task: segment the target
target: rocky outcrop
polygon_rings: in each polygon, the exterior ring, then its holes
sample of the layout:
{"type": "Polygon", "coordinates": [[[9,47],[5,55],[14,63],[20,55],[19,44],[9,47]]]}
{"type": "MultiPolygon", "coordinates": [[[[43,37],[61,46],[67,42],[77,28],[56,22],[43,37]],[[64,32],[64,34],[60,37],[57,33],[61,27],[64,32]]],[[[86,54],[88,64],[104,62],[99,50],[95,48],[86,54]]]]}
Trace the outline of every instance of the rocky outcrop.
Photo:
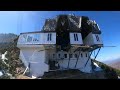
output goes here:
{"type": "Polygon", "coordinates": [[[45,75],[41,78],[44,79],[107,79],[106,75],[105,77],[105,72],[104,71],[100,71],[91,73],[85,73],[78,70],[65,70],[63,71],[57,71],[45,73],[45,75]]]}

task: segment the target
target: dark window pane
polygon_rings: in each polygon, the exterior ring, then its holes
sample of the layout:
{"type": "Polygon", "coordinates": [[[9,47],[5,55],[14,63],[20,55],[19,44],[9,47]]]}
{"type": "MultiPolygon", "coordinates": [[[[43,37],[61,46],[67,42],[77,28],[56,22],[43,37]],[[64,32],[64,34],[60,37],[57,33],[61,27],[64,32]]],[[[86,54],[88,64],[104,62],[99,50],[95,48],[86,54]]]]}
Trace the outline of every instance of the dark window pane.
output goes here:
{"type": "Polygon", "coordinates": [[[70,54],[70,58],[74,57],[72,56],[74,55],[70,54]]]}
{"type": "Polygon", "coordinates": [[[99,36],[98,35],[94,35],[96,36],[96,40],[99,41],[100,41],[99,38],[99,36]]]}
{"type": "Polygon", "coordinates": [[[77,58],[77,54],[75,54],[75,58],[77,58]]]}
{"type": "Polygon", "coordinates": [[[51,39],[52,35],[51,33],[50,36],[50,42],[52,39],[52,37],[51,39]]]}
{"type": "Polygon", "coordinates": [[[64,57],[67,58],[67,54],[64,54],[64,57]]]}
{"type": "Polygon", "coordinates": [[[28,35],[27,42],[31,42],[32,41],[32,37],[30,35],[29,37],[28,35]]]}
{"type": "Polygon", "coordinates": [[[53,58],[55,58],[55,54],[53,54],[53,58]]]}
{"type": "Polygon", "coordinates": [[[83,54],[81,52],[81,57],[83,57],[83,54]]]}
{"type": "Polygon", "coordinates": [[[78,35],[76,33],[76,39],[78,42],[78,35]]]}
{"type": "Polygon", "coordinates": [[[47,41],[49,41],[49,35],[48,33],[47,41]]]}
{"type": "Polygon", "coordinates": [[[60,58],[60,54],[58,54],[59,59],[60,58]]]}
{"type": "Polygon", "coordinates": [[[74,33],[74,41],[76,41],[76,37],[74,33]]]}

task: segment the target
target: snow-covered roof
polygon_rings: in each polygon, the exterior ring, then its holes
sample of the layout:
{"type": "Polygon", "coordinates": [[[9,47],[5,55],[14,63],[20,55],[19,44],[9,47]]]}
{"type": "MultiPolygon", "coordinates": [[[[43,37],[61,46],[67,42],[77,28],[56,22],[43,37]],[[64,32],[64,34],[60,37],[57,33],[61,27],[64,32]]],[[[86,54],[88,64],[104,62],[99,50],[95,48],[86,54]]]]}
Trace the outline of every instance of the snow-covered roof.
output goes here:
{"type": "Polygon", "coordinates": [[[80,24],[79,23],[81,23],[80,19],[80,17],[71,15],[59,15],[55,18],[51,19],[46,19],[45,23],[43,27],[42,31],[56,31],[56,29],[58,25],[59,24],[66,23],[70,24],[68,26],[68,29],[74,31],[78,31],[79,30],[80,32],[80,24]],[[79,22],[79,21],[80,21],[80,22],[79,22]]]}
{"type": "Polygon", "coordinates": [[[101,32],[99,26],[94,20],[90,20],[89,17],[85,16],[81,16],[69,15],[59,15],[56,17],[51,19],[47,19],[46,18],[45,23],[41,31],[30,32],[20,33],[22,34],[33,33],[48,32],[56,32],[57,28],[59,28],[60,24],[68,23],[66,24],[65,24],[67,28],[66,30],[69,30],[71,32],[75,32],[77,31],[82,32],[86,33],[84,32],[88,33],[91,32],[97,34],[101,34],[101,32]]]}

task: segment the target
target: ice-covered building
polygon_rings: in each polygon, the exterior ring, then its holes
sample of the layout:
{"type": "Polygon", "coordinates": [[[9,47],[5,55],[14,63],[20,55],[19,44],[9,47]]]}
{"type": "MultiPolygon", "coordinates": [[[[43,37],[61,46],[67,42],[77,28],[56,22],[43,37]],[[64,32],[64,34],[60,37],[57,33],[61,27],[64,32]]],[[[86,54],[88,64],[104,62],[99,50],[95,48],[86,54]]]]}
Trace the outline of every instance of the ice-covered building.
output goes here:
{"type": "MultiPolygon", "coordinates": [[[[91,73],[93,70],[93,65],[94,65],[91,59],[91,55],[94,50],[99,49],[98,52],[99,52],[100,49],[103,45],[102,40],[100,36],[101,32],[99,27],[97,23],[94,21],[85,16],[65,15],[58,15],[58,16],[52,19],[46,19],[45,23],[41,31],[21,33],[18,40],[17,47],[20,48],[20,58],[23,62],[25,66],[29,69],[31,74],[36,77],[43,76],[45,72],[49,72],[51,70],[55,70],[74,69],[78,69],[82,71],[87,73],[91,73]]],[[[97,53],[95,57],[95,59],[98,54],[98,53],[97,53]]]]}

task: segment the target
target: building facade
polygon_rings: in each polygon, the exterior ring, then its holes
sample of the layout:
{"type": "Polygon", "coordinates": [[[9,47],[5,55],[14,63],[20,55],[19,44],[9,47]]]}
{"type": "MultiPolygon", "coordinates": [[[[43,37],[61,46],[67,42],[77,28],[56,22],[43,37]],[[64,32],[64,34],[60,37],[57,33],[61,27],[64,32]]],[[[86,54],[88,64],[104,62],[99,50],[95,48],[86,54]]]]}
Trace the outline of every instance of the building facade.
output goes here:
{"type": "Polygon", "coordinates": [[[83,16],[67,15],[58,15],[58,16],[52,19],[46,19],[45,23],[41,31],[31,32],[21,33],[18,40],[17,47],[20,48],[20,58],[23,62],[25,66],[29,68],[32,75],[37,77],[39,76],[43,76],[45,72],[47,72],[50,70],[55,70],[74,69],[78,69],[84,72],[88,73],[92,73],[93,71],[93,63],[91,59],[91,55],[94,50],[99,49],[103,46],[102,40],[100,36],[101,32],[99,27],[97,23],[95,21],[91,20],[87,17],[83,16]]]}

